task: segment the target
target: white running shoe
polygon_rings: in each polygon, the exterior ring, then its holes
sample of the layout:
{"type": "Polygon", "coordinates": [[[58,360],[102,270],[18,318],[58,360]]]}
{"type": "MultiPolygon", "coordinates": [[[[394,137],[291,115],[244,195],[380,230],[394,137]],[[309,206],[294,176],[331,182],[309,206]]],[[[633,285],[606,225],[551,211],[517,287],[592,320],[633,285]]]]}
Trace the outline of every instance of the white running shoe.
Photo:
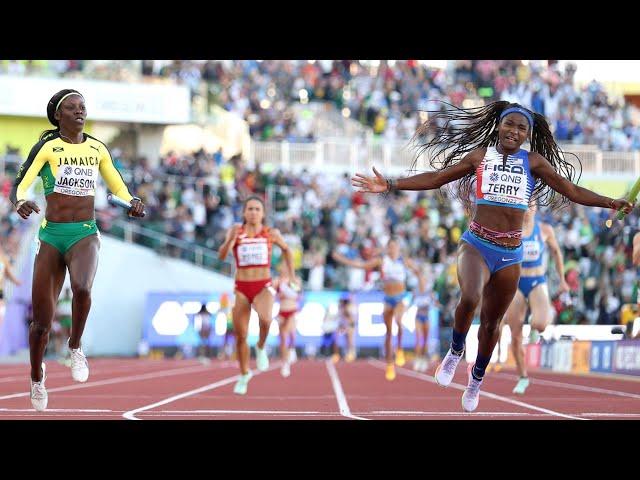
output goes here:
{"type": "Polygon", "coordinates": [[[71,363],[71,372],[73,380],[80,383],[86,382],[89,376],[89,371],[88,362],[80,346],[78,349],[73,349],[69,347],[71,363]]]}
{"type": "Polygon", "coordinates": [[[476,380],[472,375],[472,371],[475,361],[474,364],[470,364],[468,368],[468,384],[462,396],[462,407],[465,412],[473,412],[477,407],[479,403],[480,387],[482,383],[482,380],[476,380]]]}
{"type": "Polygon", "coordinates": [[[290,376],[290,364],[287,362],[286,362],[282,365],[281,369],[281,373],[282,377],[286,378],[290,376]]]}
{"type": "Polygon", "coordinates": [[[253,375],[250,369],[246,374],[240,375],[238,380],[234,388],[234,394],[245,395],[247,392],[248,383],[253,375]]]}
{"type": "Polygon", "coordinates": [[[269,367],[269,360],[265,348],[259,348],[256,343],[255,349],[256,353],[256,363],[258,371],[266,371],[269,367]]]}
{"type": "Polygon", "coordinates": [[[459,355],[453,354],[451,348],[450,348],[445,356],[443,360],[437,368],[435,374],[435,379],[438,384],[445,387],[449,385],[453,379],[456,369],[459,363],[462,358],[463,354],[459,355]]]}
{"type": "Polygon", "coordinates": [[[37,411],[43,411],[47,408],[48,400],[48,395],[45,387],[46,373],[46,367],[44,361],[41,366],[42,372],[42,377],[40,382],[34,382],[32,379],[31,382],[30,395],[33,408],[37,411]]]}

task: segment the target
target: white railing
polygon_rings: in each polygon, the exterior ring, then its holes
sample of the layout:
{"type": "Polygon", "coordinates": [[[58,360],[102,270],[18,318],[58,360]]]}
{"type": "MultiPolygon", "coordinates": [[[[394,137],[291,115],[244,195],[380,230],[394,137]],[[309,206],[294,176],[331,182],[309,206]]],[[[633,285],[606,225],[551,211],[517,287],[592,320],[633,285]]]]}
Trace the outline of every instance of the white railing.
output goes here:
{"type": "MultiPolygon", "coordinates": [[[[253,141],[248,160],[249,167],[257,163],[270,164],[277,168],[299,171],[305,168],[315,171],[339,173],[369,170],[373,165],[391,172],[406,172],[411,166],[417,153],[408,140],[400,141],[376,141],[366,142],[360,139],[344,139],[337,138],[320,140],[310,143],[272,142],[261,142],[253,141]]],[[[629,175],[635,178],[640,176],[640,151],[625,152],[603,151],[592,145],[562,145],[563,150],[578,156],[581,162],[583,175],[592,176],[610,175],[614,176],[629,175]]],[[[429,170],[429,164],[422,155],[417,163],[417,170],[429,170]]],[[[576,165],[575,157],[567,155],[566,160],[576,165]]]]}

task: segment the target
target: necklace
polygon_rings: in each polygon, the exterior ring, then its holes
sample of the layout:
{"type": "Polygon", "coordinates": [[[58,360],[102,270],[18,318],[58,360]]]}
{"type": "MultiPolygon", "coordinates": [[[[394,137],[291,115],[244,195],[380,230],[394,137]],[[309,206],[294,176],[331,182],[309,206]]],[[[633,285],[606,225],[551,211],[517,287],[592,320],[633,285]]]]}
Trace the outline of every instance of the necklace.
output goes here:
{"type": "Polygon", "coordinates": [[[70,143],[75,143],[73,144],[77,143],[75,142],[70,138],[60,132],[60,136],[63,138],[67,139],[70,143]]]}

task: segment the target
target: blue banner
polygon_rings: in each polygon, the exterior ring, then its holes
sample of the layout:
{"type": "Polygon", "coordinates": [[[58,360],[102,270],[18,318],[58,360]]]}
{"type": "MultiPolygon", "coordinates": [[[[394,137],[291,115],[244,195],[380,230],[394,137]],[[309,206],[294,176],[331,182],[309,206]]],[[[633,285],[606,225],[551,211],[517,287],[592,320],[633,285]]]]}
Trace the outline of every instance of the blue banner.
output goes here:
{"type": "MultiPolygon", "coordinates": [[[[154,292],[148,294],[145,308],[142,338],[151,348],[190,345],[195,347],[200,345],[199,327],[194,320],[203,303],[212,316],[212,330],[209,339],[209,346],[221,346],[227,323],[226,315],[219,312],[221,294],[202,292],[176,293],[166,292],[154,292]]],[[[327,314],[336,315],[339,301],[347,292],[338,291],[305,292],[301,301],[296,323],[296,346],[301,348],[320,347],[323,334],[323,322],[327,314]]],[[[350,294],[356,315],[355,347],[383,347],[385,328],[382,316],[383,306],[383,292],[364,292],[350,294]]],[[[410,304],[411,296],[409,293],[404,300],[407,308],[402,320],[403,330],[403,348],[412,350],[415,345],[415,319],[416,307],[410,304]]],[[[431,308],[429,319],[429,353],[435,353],[439,351],[438,309],[431,308]]],[[[258,338],[259,326],[256,312],[252,311],[250,320],[248,341],[250,345],[254,345],[258,338]]],[[[267,343],[273,346],[278,345],[278,324],[274,320],[271,325],[267,343]]],[[[276,301],[272,318],[276,319],[279,306],[276,301]]],[[[339,338],[339,345],[344,346],[347,339],[339,338]]],[[[394,338],[397,333],[397,324],[393,323],[394,338]]]]}

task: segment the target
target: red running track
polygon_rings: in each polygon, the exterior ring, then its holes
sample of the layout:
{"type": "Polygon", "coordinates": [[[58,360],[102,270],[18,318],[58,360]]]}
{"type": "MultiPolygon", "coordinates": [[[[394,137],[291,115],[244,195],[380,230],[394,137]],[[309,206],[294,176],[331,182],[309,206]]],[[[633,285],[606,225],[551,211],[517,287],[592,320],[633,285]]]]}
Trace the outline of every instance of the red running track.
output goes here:
{"type": "Polygon", "coordinates": [[[433,381],[434,363],[427,373],[414,373],[409,362],[404,368],[397,367],[397,378],[391,382],[384,379],[384,363],[374,359],[361,359],[355,362],[334,364],[325,360],[302,360],[292,365],[290,378],[282,378],[279,372],[280,362],[272,360],[270,370],[260,373],[255,370],[246,396],[237,396],[232,391],[239,371],[235,362],[214,361],[208,366],[194,360],[90,359],[90,380],[83,384],[73,382],[68,368],[54,361],[47,362],[48,409],[44,412],[33,411],[29,397],[29,365],[0,365],[0,419],[155,419],[316,419],[320,420],[357,419],[475,419],[522,419],[545,420],[640,419],[640,378],[561,374],[545,371],[530,371],[531,384],[523,397],[510,393],[518,377],[511,368],[489,373],[485,376],[479,408],[475,413],[464,413],[461,408],[461,397],[466,381],[466,365],[460,365],[452,384],[445,389],[433,381]]]}

